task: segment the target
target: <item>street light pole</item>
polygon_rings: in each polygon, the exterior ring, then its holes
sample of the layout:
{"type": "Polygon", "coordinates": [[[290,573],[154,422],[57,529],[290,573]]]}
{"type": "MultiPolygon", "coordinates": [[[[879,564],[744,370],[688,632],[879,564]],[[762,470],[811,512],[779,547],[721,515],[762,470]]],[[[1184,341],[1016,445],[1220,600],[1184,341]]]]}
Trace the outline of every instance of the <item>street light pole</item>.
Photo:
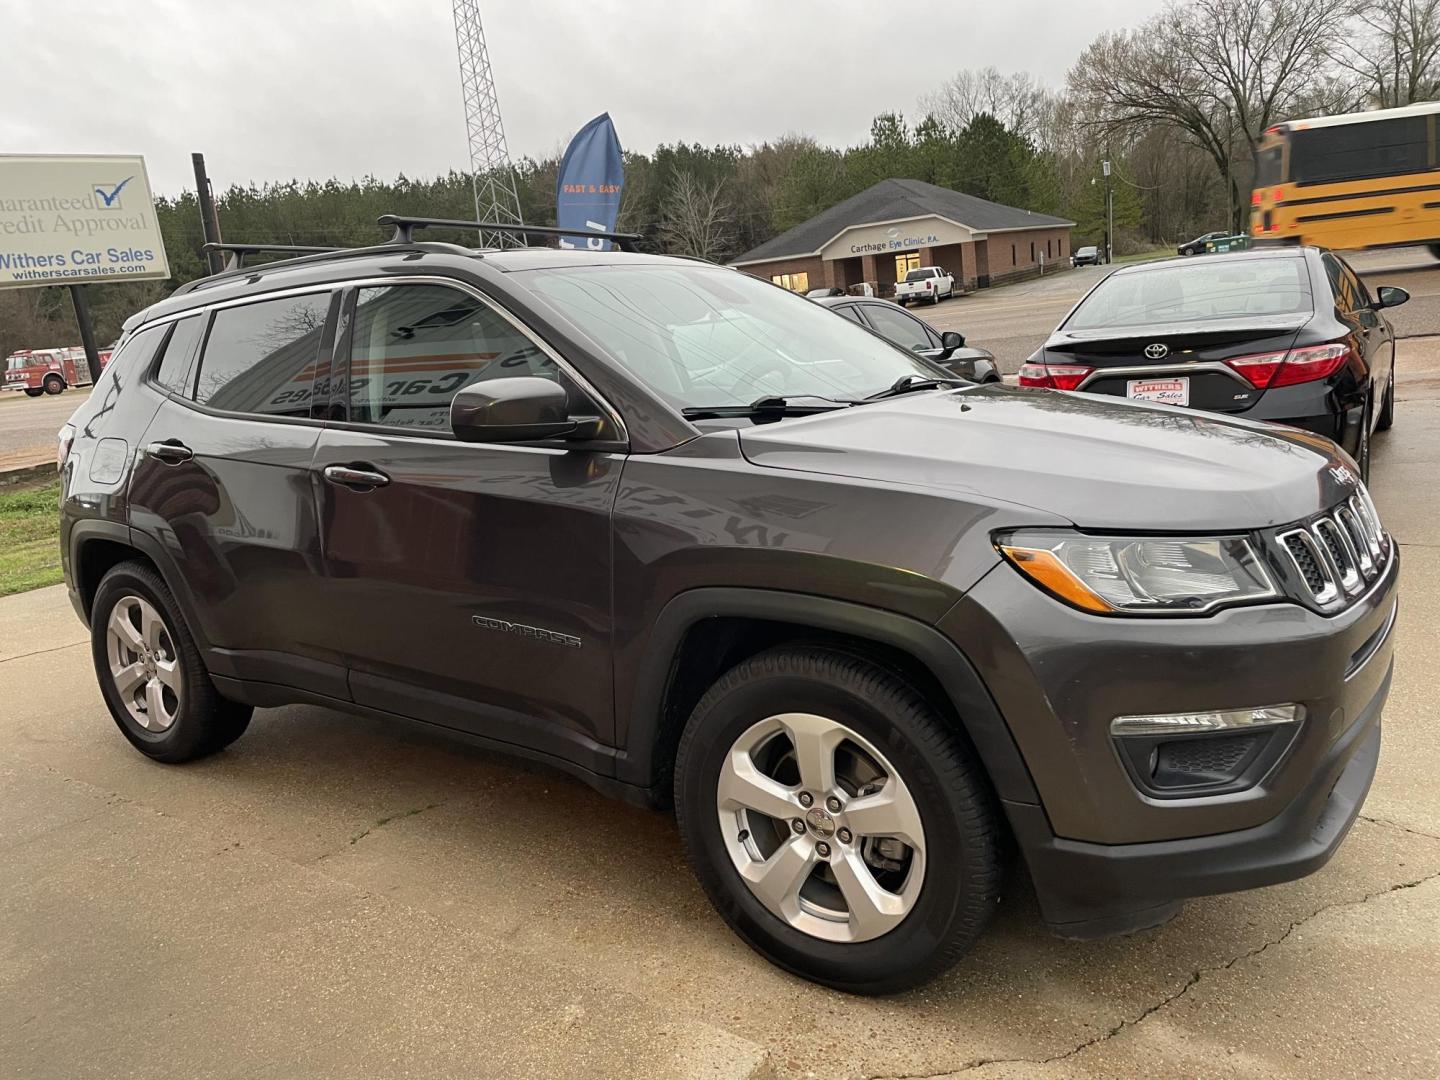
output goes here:
{"type": "Polygon", "coordinates": [[[1111,181],[1111,162],[1108,157],[1102,163],[1102,169],[1106,184],[1107,225],[1106,230],[1106,264],[1110,263],[1113,259],[1113,197],[1111,181]]]}

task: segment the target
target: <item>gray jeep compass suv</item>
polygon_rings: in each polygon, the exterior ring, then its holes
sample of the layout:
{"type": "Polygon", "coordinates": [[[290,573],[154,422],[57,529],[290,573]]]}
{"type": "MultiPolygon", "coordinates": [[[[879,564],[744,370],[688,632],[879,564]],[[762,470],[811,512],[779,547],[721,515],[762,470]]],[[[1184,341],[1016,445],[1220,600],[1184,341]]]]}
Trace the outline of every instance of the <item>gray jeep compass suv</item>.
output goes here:
{"type": "Polygon", "coordinates": [[[1291,880],[1325,864],[1358,814],[1376,766],[1391,665],[1399,556],[1348,456],[1308,432],[1118,399],[970,384],[798,296],[729,268],[621,251],[475,249],[412,238],[427,221],[402,218],[393,243],[237,268],[193,283],[132,318],[102,381],[61,433],[63,560],[75,609],[91,628],[97,679],[120,732],[146,756],[177,763],[219,750],[243,733],[253,708],[301,702],[432,725],[472,742],[545,760],[629,801],[673,806],[693,868],[723,919],[774,963],[835,988],[878,994],[916,984],[951,965],[980,935],[1001,894],[1007,851],[1024,859],[1046,923],[1065,936],[1099,936],[1160,924],[1188,897],[1291,880]]]}

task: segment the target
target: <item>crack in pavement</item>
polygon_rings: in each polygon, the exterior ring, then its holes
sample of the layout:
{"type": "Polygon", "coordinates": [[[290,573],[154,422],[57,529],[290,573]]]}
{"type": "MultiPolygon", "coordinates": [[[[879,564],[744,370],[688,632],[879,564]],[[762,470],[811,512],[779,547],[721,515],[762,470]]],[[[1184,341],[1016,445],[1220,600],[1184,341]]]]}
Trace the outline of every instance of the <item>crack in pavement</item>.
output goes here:
{"type": "Polygon", "coordinates": [[[1362,813],[1358,815],[1359,819],[1379,826],[1388,827],[1414,835],[1436,840],[1440,840],[1440,835],[1414,828],[1392,820],[1367,815],[1362,813]]]}
{"type": "Polygon", "coordinates": [[[43,649],[8,657],[0,658],[0,664],[26,658],[65,650],[88,644],[89,640],[85,639],[80,641],[50,648],[43,649]]]}
{"type": "Polygon", "coordinates": [[[424,806],[401,811],[391,815],[377,819],[374,824],[350,838],[349,844],[353,846],[376,830],[396,822],[428,811],[444,805],[444,800],[424,806]]]}
{"type": "Polygon", "coordinates": [[[1045,1066],[1066,1060],[1091,1047],[1110,1040],[1128,1028],[1135,1027],[1183,997],[1206,976],[1228,970],[1242,961],[1255,958],[1285,941],[1298,929],[1326,912],[1347,907],[1358,906],[1392,893],[1417,887],[1440,879],[1440,869],[1419,878],[1398,883],[1355,899],[1338,901],[1324,905],[1307,915],[1290,923],[1278,936],[1221,963],[1204,966],[1193,971],[1181,985],[1132,1018],[1125,1018],[1107,1030],[1085,1040],[1065,1051],[1045,1058],[1011,1057],[974,1059],[956,1068],[934,1072],[903,1074],[867,1074],[862,1080],[937,1080],[942,1077],[952,1077],[991,1065],[1022,1064],[1045,1066]]]}

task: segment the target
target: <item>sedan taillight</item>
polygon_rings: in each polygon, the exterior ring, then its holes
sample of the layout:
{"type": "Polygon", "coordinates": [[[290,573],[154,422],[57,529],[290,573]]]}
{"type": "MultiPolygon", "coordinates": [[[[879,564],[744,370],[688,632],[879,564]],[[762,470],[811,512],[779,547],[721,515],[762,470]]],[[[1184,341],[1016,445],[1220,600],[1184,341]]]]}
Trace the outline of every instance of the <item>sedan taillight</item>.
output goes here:
{"type": "Polygon", "coordinates": [[[1025,363],[1018,371],[1018,384],[1023,387],[1045,388],[1063,390],[1075,390],[1094,371],[1094,367],[1082,365],[1062,365],[1038,363],[1025,363]]]}
{"type": "Polygon", "coordinates": [[[1342,342],[1232,358],[1224,362],[1257,389],[1262,390],[1324,379],[1335,373],[1349,360],[1351,353],[1349,346],[1342,342]]]}

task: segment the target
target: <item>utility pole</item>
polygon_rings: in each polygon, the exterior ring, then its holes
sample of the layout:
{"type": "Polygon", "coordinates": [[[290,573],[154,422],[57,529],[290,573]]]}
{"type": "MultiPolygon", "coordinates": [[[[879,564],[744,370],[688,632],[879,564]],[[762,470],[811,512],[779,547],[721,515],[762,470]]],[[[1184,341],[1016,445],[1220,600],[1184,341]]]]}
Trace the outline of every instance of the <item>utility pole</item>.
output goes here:
{"type": "MultiPolygon", "coordinates": [[[[206,243],[221,243],[221,238],[212,190],[202,153],[191,153],[197,189],[197,198],[201,215],[202,233],[206,243]]],[[[208,273],[218,274],[224,266],[219,252],[211,251],[206,254],[208,273]]]]}
{"type": "Polygon", "coordinates": [[[1112,169],[1107,147],[1107,156],[1102,163],[1102,169],[1106,184],[1106,215],[1107,219],[1106,232],[1106,263],[1109,264],[1113,259],[1113,196],[1111,178],[1112,169]]]}

